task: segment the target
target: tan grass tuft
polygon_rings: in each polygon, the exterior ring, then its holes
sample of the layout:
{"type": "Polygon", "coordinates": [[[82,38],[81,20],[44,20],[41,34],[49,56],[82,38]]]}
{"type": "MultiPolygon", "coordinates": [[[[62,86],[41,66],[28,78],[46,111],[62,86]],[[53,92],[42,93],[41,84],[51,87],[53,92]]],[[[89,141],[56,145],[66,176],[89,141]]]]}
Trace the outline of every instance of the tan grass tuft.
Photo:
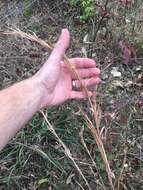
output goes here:
{"type": "MultiPolygon", "coordinates": [[[[109,162],[108,161],[105,150],[100,134],[100,128],[99,130],[100,124],[101,112],[98,106],[97,107],[95,96],[93,99],[93,103],[92,101],[88,94],[90,94],[87,92],[89,92],[87,88],[83,83],[76,70],[76,68],[71,65],[67,56],[65,55],[64,54],[63,60],[65,64],[69,67],[70,71],[74,73],[74,74],[80,82],[82,87],[82,89],[87,95],[91,108],[94,119],[96,124],[96,128],[95,128],[93,123],[92,122],[85,113],[81,110],[85,119],[87,123],[87,125],[91,132],[94,138],[99,149],[104,163],[108,178],[111,189],[114,190],[113,181],[112,183],[113,174],[110,168],[109,162]]],[[[14,29],[10,28],[10,31],[6,32],[3,32],[3,34],[9,35],[13,35],[28,39],[29,40],[37,43],[51,51],[52,51],[53,47],[52,45],[39,38],[35,33],[31,34],[28,34],[18,29],[19,28],[14,29]]],[[[45,115],[44,112],[41,111],[42,114],[50,130],[56,137],[64,149],[65,153],[71,160],[82,177],[86,183],[86,184],[90,190],[91,189],[87,181],[82,172],[76,163],[71,154],[70,151],[61,140],[56,133],[52,125],[50,124],[45,115]]]]}

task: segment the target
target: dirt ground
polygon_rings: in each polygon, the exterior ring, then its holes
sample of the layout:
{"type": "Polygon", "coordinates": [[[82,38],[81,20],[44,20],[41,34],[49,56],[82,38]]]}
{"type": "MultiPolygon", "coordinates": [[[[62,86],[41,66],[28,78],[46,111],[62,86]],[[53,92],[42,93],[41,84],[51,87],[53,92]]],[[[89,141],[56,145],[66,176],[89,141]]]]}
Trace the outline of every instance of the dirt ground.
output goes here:
{"type": "MultiPolygon", "coordinates": [[[[128,65],[122,64],[121,52],[117,44],[118,39],[112,36],[112,41],[98,38],[92,45],[92,58],[96,60],[98,66],[101,70],[101,75],[102,83],[99,87],[97,93],[97,101],[101,108],[102,112],[101,124],[103,127],[103,140],[111,167],[115,175],[118,176],[124,159],[126,149],[127,149],[125,165],[121,183],[121,189],[130,190],[139,190],[143,189],[143,154],[142,150],[143,146],[143,115],[142,111],[143,105],[143,49],[137,47],[137,62],[128,65]],[[112,73],[117,69],[120,73],[121,77],[114,77],[112,73]]],[[[61,190],[67,189],[74,190],[86,189],[85,184],[76,170],[64,154],[56,140],[46,128],[41,116],[38,112],[31,121],[26,126],[7,146],[0,154],[0,190],[4,190],[8,189],[15,190],[38,190],[44,190],[48,189],[61,190]]],[[[91,22],[83,23],[79,22],[78,16],[81,11],[78,7],[74,8],[70,6],[68,1],[36,0],[23,1],[13,0],[0,0],[0,32],[8,30],[16,27],[26,32],[34,32],[41,38],[50,42],[55,43],[62,28],[69,28],[71,35],[71,44],[67,54],[69,57],[84,56],[90,51],[91,45],[84,42],[86,35],[90,33],[92,26],[91,22]]],[[[73,155],[88,180],[92,190],[99,189],[104,189],[97,182],[101,176],[104,180],[106,188],[109,189],[104,167],[100,157],[99,151],[94,140],[85,125],[82,117],[79,113],[76,101],[70,101],[61,106],[47,110],[47,116],[54,125],[56,130],[61,138],[70,148],[73,155]],[[96,171],[81,142],[79,134],[84,125],[84,139],[93,158],[99,167],[99,171],[96,171]]],[[[6,36],[0,33],[0,89],[6,88],[12,84],[28,77],[35,73],[49,56],[49,54],[46,49],[30,41],[13,36],[6,36]]],[[[88,104],[83,101],[78,103],[86,112],[90,112],[88,104]]]]}

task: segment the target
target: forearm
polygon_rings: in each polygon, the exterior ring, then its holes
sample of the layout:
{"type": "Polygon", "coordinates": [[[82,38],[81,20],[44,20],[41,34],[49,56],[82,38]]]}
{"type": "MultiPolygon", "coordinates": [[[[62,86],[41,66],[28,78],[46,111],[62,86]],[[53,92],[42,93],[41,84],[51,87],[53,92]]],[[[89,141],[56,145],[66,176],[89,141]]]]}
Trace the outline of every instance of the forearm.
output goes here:
{"type": "Polygon", "coordinates": [[[35,113],[35,112],[39,110],[42,96],[43,90],[38,83],[40,83],[35,78],[31,78],[16,84],[0,92],[0,149],[2,149],[15,134],[23,127],[26,123],[35,113]]]}

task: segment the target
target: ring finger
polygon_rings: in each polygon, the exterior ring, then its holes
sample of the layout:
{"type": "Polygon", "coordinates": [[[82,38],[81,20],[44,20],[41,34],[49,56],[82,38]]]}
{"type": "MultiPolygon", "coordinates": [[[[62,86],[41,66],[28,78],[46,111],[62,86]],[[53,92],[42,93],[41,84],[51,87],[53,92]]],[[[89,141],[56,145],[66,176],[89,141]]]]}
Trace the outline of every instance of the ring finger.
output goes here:
{"type": "MultiPolygon", "coordinates": [[[[100,75],[100,70],[97,68],[89,68],[87,69],[78,69],[77,72],[80,78],[86,78],[98,76],[100,75]]],[[[72,74],[72,79],[76,79],[78,78],[74,75],[76,74],[72,74]]]]}
{"type": "Polygon", "coordinates": [[[75,80],[74,83],[75,88],[81,88],[83,84],[84,85],[86,86],[86,87],[95,85],[100,83],[100,81],[101,81],[99,77],[93,77],[95,78],[90,78],[81,80],[81,83],[79,80],[75,80]]]}

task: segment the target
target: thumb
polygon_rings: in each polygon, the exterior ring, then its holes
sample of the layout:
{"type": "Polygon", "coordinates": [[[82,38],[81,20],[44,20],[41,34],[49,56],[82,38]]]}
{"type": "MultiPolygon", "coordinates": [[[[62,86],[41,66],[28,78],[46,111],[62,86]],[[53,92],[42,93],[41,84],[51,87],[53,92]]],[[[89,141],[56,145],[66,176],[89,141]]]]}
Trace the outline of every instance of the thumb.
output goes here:
{"type": "Polygon", "coordinates": [[[53,59],[55,63],[56,61],[56,63],[61,61],[65,53],[65,52],[69,45],[70,41],[70,35],[68,29],[63,29],[59,38],[58,41],[54,47],[54,48],[49,58],[49,61],[53,61],[53,59]]]}

